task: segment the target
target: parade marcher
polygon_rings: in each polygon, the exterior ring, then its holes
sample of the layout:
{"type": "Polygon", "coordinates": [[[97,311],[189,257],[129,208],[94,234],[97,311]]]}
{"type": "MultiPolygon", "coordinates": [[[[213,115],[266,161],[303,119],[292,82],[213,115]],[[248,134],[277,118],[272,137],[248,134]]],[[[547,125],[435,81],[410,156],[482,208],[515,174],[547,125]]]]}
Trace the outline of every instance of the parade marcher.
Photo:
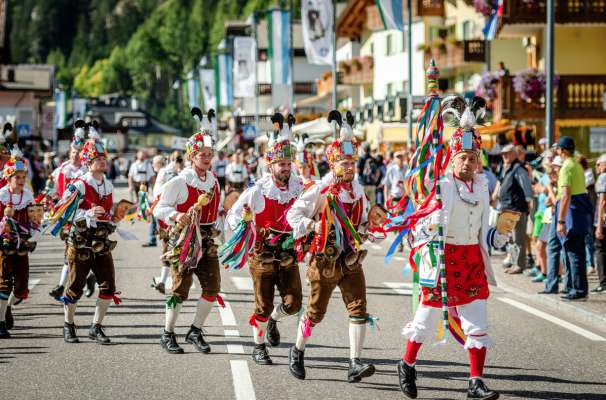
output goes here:
{"type": "MultiPolygon", "coordinates": [[[[482,380],[486,349],[494,345],[488,334],[487,301],[489,294],[488,284],[496,285],[487,247],[502,248],[509,239],[509,234],[489,228],[488,220],[490,211],[488,183],[484,175],[475,172],[480,161],[481,136],[474,128],[477,120],[484,116],[486,101],[476,96],[468,106],[463,99],[457,96],[450,96],[442,101],[443,115],[453,115],[456,123],[459,127],[452,137],[450,147],[452,171],[447,172],[439,181],[441,197],[434,198],[428,207],[428,215],[420,220],[413,230],[413,246],[420,249],[419,276],[421,284],[420,303],[413,320],[406,325],[403,332],[407,339],[405,355],[398,366],[400,388],[408,398],[417,398],[415,365],[419,349],[431,336],[446,316],[442,315],[447,305],[449,315],[457,315],[461,322],[458,326],[467,338],[461,339],[469,355],[470,365],[470,376],[467,399],[498,399],[498,393],[488,389],[482,380]],[[443,251],[445,275],[442,279],[440,269],[431,260],[433,244],[440,239],[438,226],[443,227],[444,246],[443,251]],[[442,207],[435,206],[441,200],[442,207]]],[[[513,228],[515,222],[511,222],[506,231],[513,228]]],[[[438,247],[438,255],[442,254],[438,247]]]]}
{"type": "Polygon", "coordinates": [[[354,179],[356,171],[357,145],[353,135],[353,116],[349,111],[345,122],[337,110],[329,112],[328,119],[332,126],[336,137],[334,142],[329,145],[326,152],[331,171],[321,181],[305,190],[295,202],[287,214],[287,220],[293,229],[294,238],[301,252],[299,259],[308,249],[311,254],[307,274],[310,284],[310,293],[308,306],[298,325],[296,344],[289,350],[289,370],[297,379],[305,379],[304,356],[305,345],[311,335],[312,328],[323,321],[332,292],[339,285],[349,316],[350,359],[347,377],[349,382],[356,382],[375,373],[374,365],[361,362],[360,358],[363,347],[367,323],[373,322],[366,309],[366,286],[362,263],[367,251],[360,249],[362,238],[368,227],[368,202],[364,194],[364,189],[358,181],[354,179]]]}
{"type": "Polygon", "coordinates": [[[89,126],[89,139],[85,142],[81,154],[81,162],[89,169],[87,173],[77,178],[69,185],[51,215],[50,220],[58,224],[53,229],[53,233],[62,228],[63,217],[73,220],[69,230],[67,256],[69,267],[69,275],[66,289],[61,299],[64,304],[65,322],[63,332],[65,343],[79,343],[74,320],[78,301],[82,295],[88,274],[92,271],[98,284],[99,292],[92,323],[87,336],[101,345],[109,344],[110,340],[105,334],[102,324],[112,299],[118,305],[120,301],[115,290],[115,268],[111,252],[117,243],[107,237],[116,229],[113,212],[113,184],[105,177],[108,167],[107,152],[96,129],[97,125],[89,126]],[[73,204],[78,204],[70,216],[72,209],[73,204]]]}
{"type": "MultiPolygon", "coordinates": [[[[67,189],[67,186],[72,183],[75,179],[83,175],[87,172],[80,159],[80,154],[85,141],[86,132],[85,131],[85,122],[82,120],[77,120],[74,125],[75,129],[73,138],[70,147],[69,159],[56,168],[51,175],[52,183],[52,190],[48,195],[55,198],[61,199],[67,189]]],[[[60,277],[59,284],[50,291],[49,295],[58,300],[63,293],[69,274],[69,264],[65,258],[60,277]]],[[[91,297],[94,290],[94,280],[87,277],[87,289],[86,293],[87,297],[91,297]]],[[[66,240],[66,247],[65,254],[67,254],[68,245],[66,240]]],[[[69,225],[64,228],[68,229],[69,225]]]]}
{"type": "Polygon", "coordinates": [[[3,178],[7,180],[8,184],[0,189],[0,234],[3,238],[0,253],[0,338],[10,338],[9,330],[13,328],[13,319],[10,308],[19,301],[27,299],[29,292],[28,286],[29,276],[29,260],[28,253],[35,249],[35,243],[31,237],[38,232],[41,221],[42,213],[38,213],[40,217],[34,218],[32,207],[36,206],[32,193],[26,186],[26,164],[20,151],[15,148],[12,156],[5,164],[3,170],[3,178]]]}
{"type": "MultiPolygon", "coordinates": [[[[152,211],[159,201],[165,183],[178,175],[184,167],[184,161],[181,152],[176,151],[171,154],[169,159],[169,163],[158,171],[156,182],[155,180],[153,191],[154,205],[152,205],[152,211]]],[[[152,285],[160,294],[165,294],[167,281],[170,274],[170,264],[168,260],[163,257],[161,271],[159,280],[153,279],[152,285]]],[[[169,226],[156,218],[157,224],[157,229],[158,237],[162,243],[162,255],[168,252],[169,226]]]]}
{"type": "Polygon", "coordinates": [[[258,364],[266,365],[272,362],[265,345],[265,330],[269,344],[275,348],[280,342],[280,334],[276,323],[290,315],[295,315],[300,311],[302,300],[302,287],[292,235],[292,230],[285,215],[303,189],[303,181],[291,172],[295,149],[290,142],[290,133],[295,120],[290,113],[285,122],[282,114],[277,113],[271,118],[274,125],[274,132],[268,143],[265,159],[270,171],[244,192],[230,210],[225,221],[234,232],[246,213],[252,213],[252,220],[257,233],[254,245],[254,252],[249,264],[255,295],[255,309],[250,319],[255,345],[252,355],[253,360],[258,364]],[[274,306],[274,295],[276,286],[282,300],[280,304],[274,306]]]}
{"type": "Polygon", "coordinates": [[[218,181],[211,171],[211,164],[214,153],[216,126],[214,110],[210,110],[205,118],[200,109],[194,106],[191,113],[200,123],[200,131],[190,137],[186,145],[186,158],[191,161],[191,167],[186,168],[176,177],[167,182],[163,187],[158,204],[154,208],[153,215],[171,228],[168,254],[163,255],[171,264],[172,291],[166,302],[166,314],[164,330],[160,340],[161,346],[170,354],[181,354],[185,351],[178,345],[174,331],[183,303],[188,297],[195,274],[198,278],[202,293],[197,303],[194,319],[185,339],[202,353],[209,353],[211,348],[204,339],[202,328],[216,300],[222,303],[219,295],[221,280],[217,249],[213,239],[220,233],[215,227],[219,212],[220,192],[218,181]],[[189,257],[182,259],[180,251],[184,248],[188,248],[189,257]],[[191,242],[183,243],[183,237],[191,237],[191,242]]]}
{"type": "MultiPolygon", "coordinates": [[[[2,130],[2,135],[0,135],[0,168],[4,168],[5,163],[10,159],[9,143],[10,139],[17,140],[13,137],[14,135],[13,125],[9,122],[4,122],[2,130]]],[[[8,180],[2,175],[0,178],[0,189],[8,184],[8,180]]]]}
{"type": "Polygon", "coordinates": [[[298,135],[295,143],[296,147],[296,152],[295,165],[298,174],[302,179],[305,185],[320,179],[320,175],[312,150],[308,147],[311,143],[307,134],[301,134],[303,135],[298,135]]]}

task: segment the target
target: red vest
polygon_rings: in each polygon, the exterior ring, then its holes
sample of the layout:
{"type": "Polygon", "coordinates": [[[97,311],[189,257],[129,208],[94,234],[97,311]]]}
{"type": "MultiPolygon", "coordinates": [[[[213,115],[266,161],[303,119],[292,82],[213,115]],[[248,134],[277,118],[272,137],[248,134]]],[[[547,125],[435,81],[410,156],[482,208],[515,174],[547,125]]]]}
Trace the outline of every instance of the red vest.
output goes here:
{"type": "Polygon", "coordinates": [[[85,192],[78,209],[88,210],[95,206],[102,206],[106,212],[108,216],[110,215],[112,210],[113,204],[113,194],[111,193],[105,196],[101,197],[94,187],[90,185],[82,179],[75,179],[81,181],[85,187],[85,192]]]}
{"type": "Polygon", "coordinates": [[[59,172],[57,180],[57,193],[60,199],[62,197],[66,189],[67,185],[67,184],[71,183],[74,179],[68,179],[63,172],[62,168],[59,172]]]}
{"type": "MultiPolygon", "coordinates": [[[[27,212],[27,207],[23,207],[25,208],[18,210],[14,210],[14,214],[13,219],[22,224],[26,226],[29,221],[28,215],[27,212]]],[[[2,203],[0,203],[0,218],[1,220],[4,216],[4,211],[6,207],[6,204],[2,203]]]]}
{"type": "MultiPolygon", "coordinates": [[[[212,193],[208,193],[211,197],[210,201],[207,205],[203,206],[200,212],[200,224],[211,224],[215,222],[218,216],[218,212],[220,200],[220,191],[217,180],[215,182],[212,193]]],[[[188,190],[188,196],[186,202],[176,205],[176,212],[185,213],[198,201],[199,194],[200,195],[204,192],[192,186],[186,185],[188,190]]]]}
{"type": "Polygon", "coordinates": [[[358,227],[362,221],[363,209],[363,197],[359,197],[361,198],[352,203],[342,203],[344,208],[347,215],[350,219],[354,227],[358,227]]]}
{"type": "Polygon", "coordinates": [[[265,204],[263,211],[255,215],[255,223],[258,228],[263,228],[275,230],[281,232],[291,232],[292,228],[286,219],[286,214],[288,210],[292,205],[296,199],[294,196],[288,203],[280,204],[277,200],[273,200],[263,196],[265,204]]]}
{"type": "Polygon", "coordinates": [[[8,184],[8,180],[6,178],[2,177],[1,179],[0,177],[0,188],[2,188],[8,184]]]}

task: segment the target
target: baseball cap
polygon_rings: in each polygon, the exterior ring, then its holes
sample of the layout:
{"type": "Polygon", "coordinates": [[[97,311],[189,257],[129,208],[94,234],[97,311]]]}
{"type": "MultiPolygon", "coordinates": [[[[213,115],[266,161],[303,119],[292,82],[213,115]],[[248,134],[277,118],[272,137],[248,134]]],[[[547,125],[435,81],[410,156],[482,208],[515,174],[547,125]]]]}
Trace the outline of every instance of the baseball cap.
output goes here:
{"type": "Polygon", "coordinates": [[[562,136],[558,139],[557,143],[557,147],[568,151],[574,151],[575,149],[575,144],[574,139],[568,136],[562,136]]]}
{"type": "Polygon", "coordinates": [[[561,167],[563,165],[563,161],[561,157],[559,156],[557,156],[553,159],[552,164],[554,166],[561,167]]]}
{"type": "Polygon", "coordinates": [[[510,144],[505,145],[501,150],[501,154],[513,151],[517,150],[516,149],[514,145],[510,143],[510,144]]]}
{"type": "Polygon", "coordinates": [[[600,155],[596,162],[598,164],[605,164],[606,162],[606,153],[605,153],[601,155],[600,155]]]}

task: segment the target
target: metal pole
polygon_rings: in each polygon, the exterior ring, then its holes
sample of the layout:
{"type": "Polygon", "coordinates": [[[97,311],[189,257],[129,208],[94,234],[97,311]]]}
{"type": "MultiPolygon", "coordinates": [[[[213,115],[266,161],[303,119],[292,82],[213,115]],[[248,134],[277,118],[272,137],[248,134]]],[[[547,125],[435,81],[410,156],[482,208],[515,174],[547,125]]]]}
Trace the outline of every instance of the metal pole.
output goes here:
{"type": "Polygon", "coordinates": [[[333,39],[332,70],[333,89],[332,98],[333,108],[337,110],[337,73],[336,50],[337,41],[336,36],[336,0],[333,0],[333,39]]]}
{"type": "Polygon", "coordinates": [[[547,141],[547,147],[550,147],[555,141],[554,117],[553,102],[554,104],[553,93],[554,63],[554,4],[553,0],[547,0],[546,7],[547,20],[546,23],[546,81],[545,129],[545,134],[547,141]]]}
{"type": "Polygon", "coordinates": [[[490,72],[491,68],[491,41],[486,39],[484,40],[485,48],[485,72],[490,72]]]}
{"type": "MultiPolygon", "coordinates": [[[[258,71],[258,52],[257,27],[257,19],[256,12],[253,12],[253,37],[255,49],[254,53],[255,64],[254,71],[254,75],[255,107],[255,136],[259,136],[259,94],[258,71]]],[[[255,140],[255,147],[258,151],[258,145],[255,140]]]]}
{"type": "Polygon", "coordinates": [[[294,4],[293,0],[290,0],[289,9],[290,9],[289,16],[289,53],[290,85],[290,98],[289,111],[294,114],[294,85],[295,81],[294,74],[294,46],[293,23],[294,19],[293,15],[294,9],[294,4]]]}
{"type": "Polygon", "coordinates": [[[412,82],[412,57],[413,53],[412,42],[412,0],[407,0],[407,33],[406,37],[408,54],[407,53],[408,69],[408,88],[407,111],[408,137],[408,148],[412,150],[413,142],[413,123],[412,119],[413,105],[412,82]]]}

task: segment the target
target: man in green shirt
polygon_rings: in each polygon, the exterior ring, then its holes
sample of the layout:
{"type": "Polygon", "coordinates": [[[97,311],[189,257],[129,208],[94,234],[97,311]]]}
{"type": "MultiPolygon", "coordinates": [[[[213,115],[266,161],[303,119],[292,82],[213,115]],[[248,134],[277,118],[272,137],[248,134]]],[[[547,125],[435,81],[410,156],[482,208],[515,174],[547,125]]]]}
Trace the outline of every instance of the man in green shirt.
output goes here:
{"type": "Polygon", "coordinates": [[[563,299],[572,301],[586,299],[587,293],[587,284],[585,244],[585,238],[591,226],[592,213],[592,207],[586,192],[585,185],[584,171],[578,162],[574,159],[575,145],[574,141],[571,137],[561,136],[557,143],[557,153],[563,161],[558,177],[558,202],[556,206],[556,213],[555,228],[550,231],[549,247],[552,251],[548,252],[548,276],[545,293],[557,293],[557,277],[559,266],[559,258],[553,250],[557,247],[562,250],[565,274],[568,275],[568,279],[564,279],[566,294],[563,299]]]}

